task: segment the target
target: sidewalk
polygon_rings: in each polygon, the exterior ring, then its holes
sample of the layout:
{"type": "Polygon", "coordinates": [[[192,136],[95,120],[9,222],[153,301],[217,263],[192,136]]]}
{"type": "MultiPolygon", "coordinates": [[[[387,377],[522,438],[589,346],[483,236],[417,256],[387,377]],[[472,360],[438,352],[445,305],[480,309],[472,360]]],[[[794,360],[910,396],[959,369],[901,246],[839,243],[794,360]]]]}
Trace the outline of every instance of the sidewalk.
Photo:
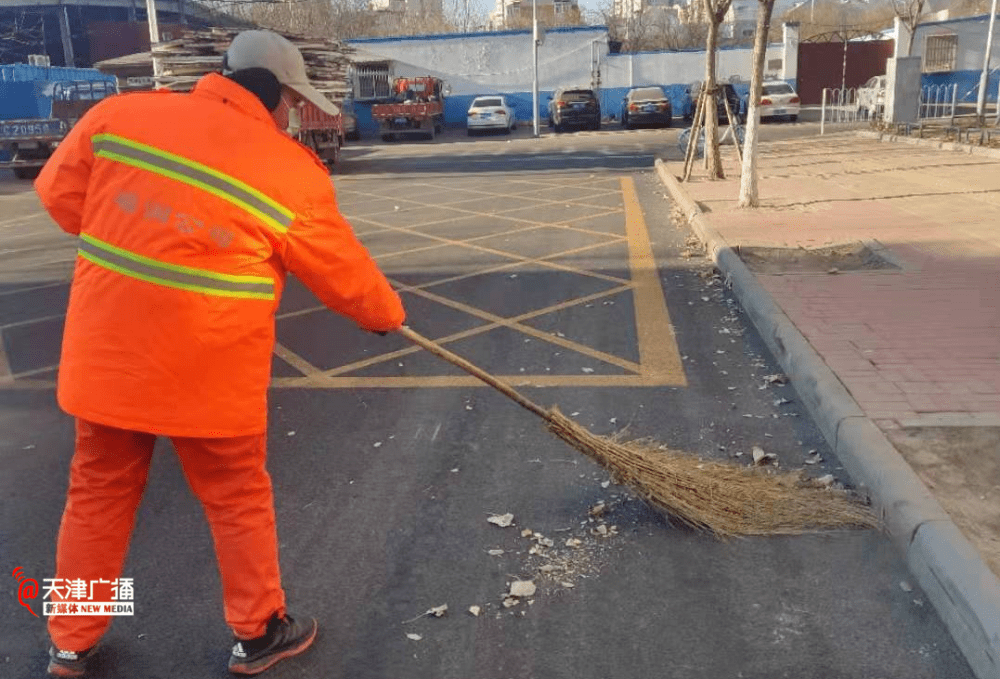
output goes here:
{"type": "Polygon", "coordinates": [[[880,142],[864,135],[840,134],[762,144],[760,164],[760,210],[737,210],[739,172],[731,146],[722,148],[727,180],[709,182],[699,160],[689,183],[680,184],[681,163],[657,163],[660,176],[792,380],[854,480],[885,516],[887,528],[979,677],[1000,677],[1000,426],[1000,156],[970,155],[920,145],[880,142]],[[826,257],[808,258],[803,250],[844,244],[826,257]],[[866,244],[869,252],[848,252],[866,244]]]}

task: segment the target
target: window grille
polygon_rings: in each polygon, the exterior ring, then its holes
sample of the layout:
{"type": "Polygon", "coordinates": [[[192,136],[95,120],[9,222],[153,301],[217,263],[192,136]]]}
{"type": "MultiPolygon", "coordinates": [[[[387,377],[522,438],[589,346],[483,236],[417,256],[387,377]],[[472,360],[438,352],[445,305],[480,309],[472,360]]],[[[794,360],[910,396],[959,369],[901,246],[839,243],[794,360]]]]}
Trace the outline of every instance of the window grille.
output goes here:
{"type": "Polygon", "coordinates": [[[937,72],[954,71],[956,63],[957,43],[957,34],[944,34],[942,35],[928,35],[926,38],[924,54],[924,72],[937,72]]]}

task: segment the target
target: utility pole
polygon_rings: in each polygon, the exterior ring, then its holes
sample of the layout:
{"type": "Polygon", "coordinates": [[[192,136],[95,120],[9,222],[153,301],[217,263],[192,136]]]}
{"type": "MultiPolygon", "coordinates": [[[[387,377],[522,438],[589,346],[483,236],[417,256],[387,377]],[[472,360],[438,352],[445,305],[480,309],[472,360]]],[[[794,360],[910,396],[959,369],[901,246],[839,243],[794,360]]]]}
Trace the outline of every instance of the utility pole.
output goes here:
{"type": "Polygon", "coordinates": [[[147,17],[150,35],[151,55],[153,68],[154,86],[158,85],[155,79],[159,78],[162,74],[161,66],[158,57],[152,54],[156,45],[159,41],[159,35],[157,13],[155,4],[155,0],[146,0],[147,17]]]}
{"type": "MultiPolygon", "coordinates": [[[[983,69],[980,80],[977,102],[977,116],[980,124],[984,123],[985,109],[986,91],[988,84],[995,19],[997,10],[997,0],[992,0],[991,10],[983,69]]],[[[1000,111],[1000,99],[998,99],[998,111],[1000,111]]]]}
{"type": "Polygon", "coordinates": [[[71,67],[75,67],[75,59],[67,7],[61,5],[61,11],[58,12],[58,16],[64,56],[64,66],[71,67]]]}
{"type": "Polygon", "coordinates": [[[533,135],[536,139],[540,136],[538,67],[538,39],[537,0],[532,0],[532,44],[533,66],[533,82],[532,86],[533,102],[533,135]]]}

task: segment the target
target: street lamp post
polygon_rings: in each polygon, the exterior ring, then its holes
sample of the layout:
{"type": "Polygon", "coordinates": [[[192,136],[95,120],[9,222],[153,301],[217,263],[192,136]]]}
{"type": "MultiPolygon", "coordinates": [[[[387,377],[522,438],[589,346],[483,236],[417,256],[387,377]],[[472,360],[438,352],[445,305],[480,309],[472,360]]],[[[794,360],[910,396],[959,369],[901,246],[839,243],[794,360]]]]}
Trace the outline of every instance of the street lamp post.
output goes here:
{"type": "MultiPolygon", "coordinates": [[[[978,96],[977,101],[977,116],[979,120],[979,124],[983,124],[985,112],[986,91],[988,84],[995,19],[997,10],[997,0],[992,0],[991,10],[983,69],[980,79],[978,96]]],[[[1000,110],[1000,99],[998,99],[998,110],[1000,110]]]]}
{"type": "Polygon", "coordinates": [[[537,0],[532,0],[532,15],[533,19],[532,38],[533,74],[532,96],[533,104],[533,135],[536,139],[540,136],[539,105],[538,70],[538,33],[537,10],[537,0]]]}

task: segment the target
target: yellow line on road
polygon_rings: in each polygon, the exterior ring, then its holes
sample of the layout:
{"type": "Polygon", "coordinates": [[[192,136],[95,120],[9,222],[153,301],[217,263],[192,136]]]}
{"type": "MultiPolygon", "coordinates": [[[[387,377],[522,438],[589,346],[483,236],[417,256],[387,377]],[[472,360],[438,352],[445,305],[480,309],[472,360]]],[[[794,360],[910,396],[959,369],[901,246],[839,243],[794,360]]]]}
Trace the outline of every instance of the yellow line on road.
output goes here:
{"type": "MultiPolygon", "coordinates": [[[[326,380],[307,378],[274,378],[270,385],[275,388],[318,388],[322,389],[341,388],[431,388],[486,387],[487,385],[473,376],[402,376],[396,377],[342,376],[326,380]]],[[[656,386],[684,386],[666,383],[662,380],[638,375],[577,375],[551,374],[526,376],[522,374],[496,376],[514,387],[633,387],[656,386]]]]}
{"type": "Polygon", "coordinates": [[[633,290],[636,328],[643,375],[652,378],[661,378],[675,384],[686,386],[686,379],[653,252],[646,225],[632,177],[623,177],[621,183],[625,208],[626,232],[628,240],[630,269],[634,286],[633,290]]]}
{"type": "Polygon", "coordinates": [[[308,376],[316,375],[321,373],[320,369],[314,366],[278,342],[274,343],[274,354],[296,369],[303,373],[303,375],[308,376]]]}

